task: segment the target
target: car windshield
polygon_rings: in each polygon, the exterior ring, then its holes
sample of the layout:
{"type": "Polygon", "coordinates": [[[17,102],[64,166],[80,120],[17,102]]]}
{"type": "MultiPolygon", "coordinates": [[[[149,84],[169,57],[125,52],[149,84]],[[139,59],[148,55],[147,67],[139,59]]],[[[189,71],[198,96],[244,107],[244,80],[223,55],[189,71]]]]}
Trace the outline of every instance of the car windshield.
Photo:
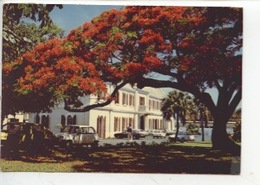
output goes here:
{"type": "Polygon", "coordinates": [[[64,132],[71,133],[75,133],[76,132],[76,128],[77,129],[80,127],[68,126],[64,128],[63,131],[64,132]]]}
{"type": "Polygon", "coordinates": [[[94,134],[95,132],[94,128],[90,127],[81,127],[82,134],[83,133],[89,133],[92,134],[90,133],[94,134]]]}
{"type": "Polygon", "coordinates": [[[2,131],[5,132],[10,133],[14,133],[19,129],[20,125],[18,124],[5,124],[4,126],[3,124],[2,131]]]}
{"type": "Polygon", "coordinates": [[[94,135],[95,131],[94,128],[90,127],[86,127],[72,126],[68,126],[64,128],[63,132],[66,132],[72,134],[76,133],[78,134],[82,134],[91,133],[89,134],[93,133],[94,135]]]}

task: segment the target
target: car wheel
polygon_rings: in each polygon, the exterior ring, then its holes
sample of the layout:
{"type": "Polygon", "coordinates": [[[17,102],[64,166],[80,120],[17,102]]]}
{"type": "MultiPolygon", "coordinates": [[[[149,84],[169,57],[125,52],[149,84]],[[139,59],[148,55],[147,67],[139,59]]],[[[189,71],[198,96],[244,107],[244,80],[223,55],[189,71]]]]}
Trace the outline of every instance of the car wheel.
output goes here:
{"type": "Polygon", "coordinates": [[[181,138],[180,142],[182,143],[186,140],[184,138],[181,138]]]}
{"type": "Polygon", "coordinates": [[[90,146],[93,148],[97,148],[98,146],[98,142],[96,141],[90,146]]]}

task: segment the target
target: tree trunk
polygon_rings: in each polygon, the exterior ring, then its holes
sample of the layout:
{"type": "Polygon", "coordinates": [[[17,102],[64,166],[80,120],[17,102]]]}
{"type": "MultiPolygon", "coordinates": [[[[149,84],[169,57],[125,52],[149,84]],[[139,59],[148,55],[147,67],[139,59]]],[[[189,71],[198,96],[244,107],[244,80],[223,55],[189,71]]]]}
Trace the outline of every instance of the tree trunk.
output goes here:
{"type": "Polygon", "coordinates": [[[205,137],[204,128],[203,118],[201,121],[201,131],[202,137],[202,141],[205,141],[205,137]]]}
{"type": "Polygon", "coordinates": [[[178,138],[179,128],[179,116],[180,115],[176,114],[176,131],[175,136],[175,140],[176,142],[178,138]]]}
{"type": "Polygon", "coordinates": [[[200,112],[201,128],[202,140],[203,141],[205,141],[205,137],[204,128],[204,115],[202,109],[200,112]]]}
{"type": "Polygon", "coordinates": [[[228,136],[228,135],[226,131],[226,127],[227,121],[226,121],[220,116],[214,118],[214,121],[212,133],[212,148],[215,149],[221,150],[227,152],[238,154],[240,153],[240,146],[234,143],[228,136]]]}

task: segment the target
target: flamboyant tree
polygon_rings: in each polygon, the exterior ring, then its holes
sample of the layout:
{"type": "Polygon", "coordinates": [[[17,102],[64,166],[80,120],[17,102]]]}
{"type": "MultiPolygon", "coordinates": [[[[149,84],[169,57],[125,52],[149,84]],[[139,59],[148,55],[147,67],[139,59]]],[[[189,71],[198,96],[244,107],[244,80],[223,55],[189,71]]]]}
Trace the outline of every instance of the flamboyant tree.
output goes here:
{"type": "Polygon", "coordinates": [[[228,149],[232,145],[226,133],[226,124],[230,117],[241,100],[242,34],[242,9],[238,8],[178,7],[151,7],[134,6],[124,8],[120,10],[112,10],[104,12],[99,16],[72,31],[64,40],[53,40],[40,45],[12,63],[4,66],[4,75],[8,75],[10,71],[22,67],[24,68],[16,84],[16,90],[22,94],[38,94],[51,93],[50,102],[58,102],[65,99],[65,109],[72,111],[87,111],[94,107],[107,105],[111,102],[120,88],[127,83],[135,84],[140,88],[147,86],[158,88],[163,87],[170,87],[191,93],[207,106],[214,119],[214,125],[212,137],[213,147],[221,149],[228,149]],[[111,82],[115,85],[115,89],[105,102],[88,106],[76,107],[70,106],[67,102],[78,102],[80,97],[92,93],[97,93],[105,90],[105,82],[111,82]],[[215,88],[218,92],[218,98],[215,104],[211,95],[206,91],[211,88],[215,88]]]}
{"type": "MultiPolygon", "coordinates": [[[[50,39],[59,37],[61,38],[65,36],[63,30],[53,23],[49,15],[49,13],[56,7],[62,8],[62,5],[58,5],[26,4],[4,4],[3,9],[2,50],[2,57],[3,65],[7,66],[11,63],[17,58],[21,55],[28,51],[32,50],[35,45],[50,39]]],[[[3,95],[1,111],[2,111],[2,120],[9,114],[14,114],[20,111],[39,111],[43,110],[42,106],[49,107],[49,96],[46,96],[48,100],[47,101],[40,96],[36,94],[27,96],[22,95],[15,92],[15,83],[19,77],[23,74],[24,69],[20,66],[19,68],[13,68],[9,75],[5,75],[5,70],[3,70],[2,89],[2,95],[3,95]]]]}

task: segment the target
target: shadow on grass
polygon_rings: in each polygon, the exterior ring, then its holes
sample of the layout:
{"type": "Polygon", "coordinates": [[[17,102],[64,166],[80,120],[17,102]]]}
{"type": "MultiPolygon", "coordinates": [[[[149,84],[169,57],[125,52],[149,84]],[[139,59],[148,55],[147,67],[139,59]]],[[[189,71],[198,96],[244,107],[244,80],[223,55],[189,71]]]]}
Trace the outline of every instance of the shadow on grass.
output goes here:
{"type": "Polygon", "coordinates": [[[51,152],[47,155],[40,155],[34,156],[21,152],[6,156],[4,160],[19,160],[34,163],[59,163],[77,160],[81,161],[82,163],[73,165],[72,171],[81,172],[97,172],[120,173],[169,173],[202,174],[240,174],[240,156],[233,156],[230,154],[204,147],[192,147],[171,145],[143,146],[137,146],[131,145],[129,146],[112,146],[100,147],[96,149],[74,149],[67,151],[61,149],[51,152]]]}
{"type": "Polygon", "coordinates": [[[219,151],[215,151],[208,148],[194,147],[170,146],[146,146],[144,147],[136,147],[104,149],[89,153],[85,163],[81,165],[74,166],[74,170],[80,172],[110,172],[133,173],[177,173],[200,174],[240,174],[240,159],[232,157],[230,154],[223,153],[219,151]]]}

